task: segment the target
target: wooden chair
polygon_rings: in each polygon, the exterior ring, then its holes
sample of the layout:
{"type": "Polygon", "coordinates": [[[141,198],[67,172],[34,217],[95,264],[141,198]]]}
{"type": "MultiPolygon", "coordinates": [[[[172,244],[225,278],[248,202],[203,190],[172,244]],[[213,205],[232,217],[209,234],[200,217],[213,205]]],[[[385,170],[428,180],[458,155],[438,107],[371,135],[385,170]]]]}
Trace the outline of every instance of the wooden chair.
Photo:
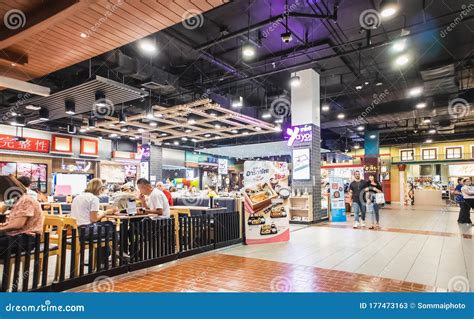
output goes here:
{"type": "MultiPolygon", "coordinates": [[[[44,215],[44,221],[43,232],[50,232],[50,244],[56,245],[58,249],[50,250],[49,256],[57,256],[56,258],[55,281],[59,278],[60,265],[61,257],[61,246],[64,227],[64,222],[60,216],[54,215],[44,215]]],[[[40,264],[42,264],[42,260],[40,260],[40,264]]]]}
{"type": "Polygon", "coordinates": [[[46,204],[42,204],[43,210],[43,212],[47,211],[46,212],[51,215],[55,215],[55,209],[57,209],[59,215],[61,215],[63,214],[62,209],[62,205],[59,203],[48,203],[46,204]]]}
{"type": "Polygon", "coordinates": [[[191,212],[189,208],[184,208],[170,207],[170,217],[174,217],[175,229],[175,236],[176,250],[178,251],[181,246],[180,247],[179,236],[179,219],[180,215],[185,215],[189,217],[191,216],[191,212]]]}

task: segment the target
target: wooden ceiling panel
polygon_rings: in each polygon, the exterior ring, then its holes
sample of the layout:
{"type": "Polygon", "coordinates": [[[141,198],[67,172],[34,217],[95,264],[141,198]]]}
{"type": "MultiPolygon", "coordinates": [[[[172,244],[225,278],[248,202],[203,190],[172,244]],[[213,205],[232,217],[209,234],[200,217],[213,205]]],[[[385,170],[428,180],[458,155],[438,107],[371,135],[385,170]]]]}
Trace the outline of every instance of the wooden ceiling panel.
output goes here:
{"type": "Polygon", "coordinates": [[[188,10],[192,12],[206,12],[229,1],[227,0],[71,0],[64,1],[62,10],[58,11],[58,2],[54,0],[3,0],[0,4],[0,15],[4,16],[9,10],[16,9],[22,11],[26,17],[26,23],[24,28],[18,28],[11,34],[13,30],[0,29],[0,36],[4,35],[4,40],[0,42],[1,56],[5,59],[0,59],[0,74],[18,79],[27,80],[40,77],[112,50],[164,29],[176,23],[180,23],[188,10]],[[26,62],[23,66],[18,63],[12,67],[12,63],[22,61],[7,61],[10,56],[6,53],[11,51],[18,52],[26,62]],[[81,33],[88,34],[85,38],[81,37],[81,33]],[[34,14],[41,12],[41,18],[34,14]],[[48,16],[48,7],[52,10],[48,16]]]}

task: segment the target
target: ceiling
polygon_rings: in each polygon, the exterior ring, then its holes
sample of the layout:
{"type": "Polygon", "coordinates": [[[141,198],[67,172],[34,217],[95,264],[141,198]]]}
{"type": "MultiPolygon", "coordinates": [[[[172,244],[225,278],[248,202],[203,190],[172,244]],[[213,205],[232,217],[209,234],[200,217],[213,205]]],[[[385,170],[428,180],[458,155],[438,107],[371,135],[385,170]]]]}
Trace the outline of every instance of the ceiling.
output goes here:
{"type": "MultiPolygon", "coordinates": [[[[270,111],[273,101],[290,100],[291,89],[289,82],[291,74],[311,67],[321,76],[321,104],[329,107],[321,110],[322,146],[332,150],[345,150],[364,142],[364,132],[357,129],[381,131],[381,145],[422,143],[429,139],[441,141],[471,139],[474,133],[473,82],[473,45],[468,36],[474,32],[473,9],[462,1],[398,0],[399,10],[393,17],[380,19],[380,24],[374,29],[362,27],[360,17],[368,10],[381,10],[381,0],[288,0],[288,13],[285,9],[285,0],[232,1],[223,5],[224,1],[126,1],[87,37],[81,38],[80,33],[89,31],[108,7],[111,11],[112,1],[64,1],[63,6],[78,7],[71,16],[50,24],[44,37],[52,36],[46,41],[36,33],[7,46],[25,50],[33,38],[41,42],[28,56],[28,64],[13,67],[4,60],[2,72],[17,78],[24,73],[35,83],[49,87],[54,94],[94,80],[97,75],[140,90],[150,96],[115,102],[114,120],[122,110],[131,118],[142,118],[149,105],[156,105],[155,111],[161,112],[208,98],[223,108],[284,127],[291,122],[291,113],[284,118],[261,118],[270,111]],[[255,57],[243,59],[243,46],[249,43],[256,48],[255,57]],[[141,49],[144,40],[158,47],[156,54],[148,54],[141,49]],[[400,52],[393,51],[396,40],[405,40],[405,49],[400,52]],[[407,94],[414,86],[423,88],[420,96],[412,97],[407,94]],[[403,66],[395,66],[395,60],[403,54],[409,61],[403,66]],[[292,33],[292,42],[282,43],[281,35],[288,32],[292,33]],[[244,106],[232,108],[233,100],[242,96],[244,106]],[[424,109],[415,107],[424,102],[424,109]]],[[[179,147],[210,147],[282,140],[282,133],[266,132],[252,136],[241,135],[226,139],[197,139],[196,143],[181,141],[179,147]]],[[[21,99],[17,90],[3,90],[0,115],[4,114],[21,99]]],[[[65,113],[63,118],[35,124],[35,128],[60,131],[72,120],[65,113]]],[[[92,112],[86,108],[71,118],[79,126],[92,112]]],[[[47,1],[20,1],[23,6],[42,8],[47,1]]],[[[3,1],[0,10],[6,11],[19,1],[3,1]]],[[[110,132],[97,130],[86,134],[107,136],[110,132]]],[[[58,14],[68,14],[68,9],[64,8],[58,14]]],[[[92,88],[88,93],[93,99],[95,92],[92,88]]]]}

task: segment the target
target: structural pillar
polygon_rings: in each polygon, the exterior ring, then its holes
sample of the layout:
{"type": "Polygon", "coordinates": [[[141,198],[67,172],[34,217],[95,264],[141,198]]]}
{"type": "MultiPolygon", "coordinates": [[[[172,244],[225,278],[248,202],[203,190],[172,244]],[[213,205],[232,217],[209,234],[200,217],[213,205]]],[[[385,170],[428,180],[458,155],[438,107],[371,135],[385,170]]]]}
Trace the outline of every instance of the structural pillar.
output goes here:
{"type": "MultiPolygon", "coordinates": [[[[298,149],[309,149],[310,169],[310,175],[308,180],[297,180],[293,179],[292,186],[302,192],[306,189],[308,193],[312,195],[313,213],[313,221],[317,222],[327,217],[327,212],[321,212],[321,154],[320,147],[321,141],[320,118],[320,79],[319,74],[312,69],[307,69],[296,73],[300,78],[300,85],[291,89],[291,108],[292,128],[297,129],[300,135],[291,142],[293,150],[298,149]]],[[[293,168],[293,177],[295,176],[294,167],[293,168]]],[[[295,158],[292,159],[294,164],[295,158]]],[[[296,132],[294,130],[289,132],[296,132]]]]}
{"type": "Polygon", "coordinates": [[[157,182],[162,180],[163,160],[163,151],[161,146],[151,145],[150,148],[150,181],[154,184],[157,182]]]}

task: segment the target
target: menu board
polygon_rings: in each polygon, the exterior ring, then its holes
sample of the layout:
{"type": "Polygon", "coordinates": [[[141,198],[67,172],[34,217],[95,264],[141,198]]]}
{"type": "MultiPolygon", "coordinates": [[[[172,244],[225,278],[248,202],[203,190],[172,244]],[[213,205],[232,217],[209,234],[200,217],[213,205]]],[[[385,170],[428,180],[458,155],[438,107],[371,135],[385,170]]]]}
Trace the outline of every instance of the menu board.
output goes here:
{"type": "Polygon", "coordinates": [[[330,193],[331,213],[331,222],[345,222],[346,220],[345,202],[344,189],[344,182],[343,178],[334,177],[330,177],[329,180],[330,193]]]}
{"type": "Polygon", "coordinates": [[[36,189],[43,193],[47,192],[47,164],[27,163],[4,162],[0,162],[0,175],[12,175],[16,177],[25,176],[30,178],[32,182],[32,189],[36,189]]]}
{"type": "Polygon", "coordinates": [[[310,175],[310,148],[304,148],[302,149],[293,149],[292,164],[293,162],[293,180],[310,180],[311,176],[310,175]]]}
{"type": "Polygon", "coordinates": [[[246,244],[255,244],[288,241],[290,236],[289,221],[289,196],[291,192],[288,187],[288,180],[289,172],[288,163],[284,162],[258,161],[246,161],[244,164],[244,176],[242,192],[244,198],[245,216],[246,244]]]}

